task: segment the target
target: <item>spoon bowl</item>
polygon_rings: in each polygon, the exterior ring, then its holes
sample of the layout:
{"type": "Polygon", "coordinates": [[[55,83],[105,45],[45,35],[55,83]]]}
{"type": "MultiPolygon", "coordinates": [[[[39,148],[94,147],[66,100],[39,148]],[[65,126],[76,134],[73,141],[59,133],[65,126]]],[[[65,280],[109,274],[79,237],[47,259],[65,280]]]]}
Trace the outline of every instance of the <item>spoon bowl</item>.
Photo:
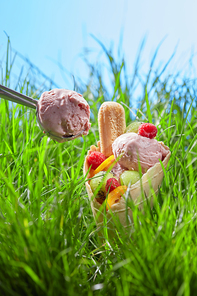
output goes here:
{"type": "Polygon", "coordinates": [[[83,130],[79,133],[75,135],[63,136],[58,136],[54,134],[49,131],[45,131],[43,128],[38,116],[38,107],[37,109],[38,104],[38,100],[32,98],[22,94],[16,91],[4,86],[0,84],[0,97],[6,100],[14,102],[33,109],[36,109],[36,115],[39,126],[44,133],[52,139],[60,143],[61,143],[73,140],[79,137],[84,133],[85,129],[83,130]]]}

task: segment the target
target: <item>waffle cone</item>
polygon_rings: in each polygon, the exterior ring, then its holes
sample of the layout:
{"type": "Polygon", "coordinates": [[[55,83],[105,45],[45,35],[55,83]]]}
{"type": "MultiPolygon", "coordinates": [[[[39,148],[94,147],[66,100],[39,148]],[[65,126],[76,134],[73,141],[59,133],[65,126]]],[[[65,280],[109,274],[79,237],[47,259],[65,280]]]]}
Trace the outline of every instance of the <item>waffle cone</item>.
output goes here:
{"type": "MultiPolygon", "coordinates": [[[[140,210],[143,210],[143,206],[145,201],[144,196],[149,200],[151,207],[153,204],[153,191],[156,195],[158,191],[163,179],[164,173],[163,169],[159,161],[152,167],[142,176],[141,180],[137,182],[130,187],[130,195],[128,195],[128,199],[132,199],[135,205],[137,205],[140,210]]],[[[132,222],[132,213],[131,209],[126,206],[125,195],[121,197],[120,202],[116,203],[111,206],[111,210],[105,212],[103,206],[94,198],[93,193],[90,186],[89,181],[86,181],[86,188],[91,206],[92,212],[95,220],[98,226],[102,227],[103,223],[104,215],[106,215],[106,218],[110,226],[109,227],[110,229],[114,227],[113,222],[114,217],[119,219],[123,227],[128,227],[128,221],[132,222]]],[[[88,173],[89,168],[88,161],[88,155],[93,151],[100,151],[100,142],[98,142],[98,147],[94,146],[91,146],[85,159],[83,170],[84,175],[87,179],[91,178],[91,172],[88,173]]],[[[162,163],[165,170],[170,158],[171,153],[170,150],[162,163]]],[[[159,142],[163,145],[163,147],[169,150],[168,147],[163,144],[163,142],[159,142]]]]}
{"type": "MultiPolygon", "coordinates": [[[[104,102],[99,109],[98,118],[99,132],[100,140],[97,144],[97,146],[91,146],[85,159],[83,170],[84,176],[86,176],[86,187],[90,202],[94,218],[98,226],[104,227],[104,221],[107,221],[108,230],[112,229],[111,235],[113,236],[114,230],[114,218],[118,219],[124,227],[129,226],[128,220],[132,224],[132,211],[127,205],[125,195],[141,210],[143,209],[145,198],[149,199],[150,205],[153,206],[153,193],[157,193],[161,185],[164,173],[161,163],[159,162],[149,169],[142,176],[140,180],[134,184],[128,189],[130,194],[127,192],[120,198],[119,202],[113,204],[108,211],[95,199],[88,180],[92,175],[91,169],[89,172],[88,155],[93,151],[97,151],[101,152],[106,156],[110,156],[112,153],[112,144],[116,138],[125,132],[126,125],[124,108],[118,103],[114,102],[104,102]]],[[[162,163],[165,170],[166,169],[171,153],[168,147],[162,142],[159,143],[168,151],[168,153],[162,163]]]]}

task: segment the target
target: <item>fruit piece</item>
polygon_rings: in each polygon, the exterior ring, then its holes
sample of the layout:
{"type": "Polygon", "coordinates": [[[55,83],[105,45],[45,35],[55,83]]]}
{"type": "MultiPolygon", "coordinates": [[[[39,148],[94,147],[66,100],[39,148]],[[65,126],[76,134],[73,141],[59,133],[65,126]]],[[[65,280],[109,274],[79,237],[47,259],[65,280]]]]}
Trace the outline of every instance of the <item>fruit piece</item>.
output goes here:
{"type": "Polygon", "coordinates": [[[125,132],[126,127],[125,116],[125,112],[123,106],[116,102],[104,102],[101,106],[99,110],[98,117],[99,135],[100,141],[101,152],[108,157],[108,156],[112,155],[112,144],[117,137],[118,137],[125,132]]]}
{"type": "MultiPolygon", "coordinates": [[[[93,192],[93,194],[99,185],[103,180],[103,178],[106,173],[107,172],[102,171],[97,174],[95,175],[94,176],[90,181],[90,186],[93,192]]],[[[103,185],[103,183],[100,190],[106,191],[104,190],[105,188],[105,184],[103,185]]]]}
{"type": "Polygon", "coordinates": [[[108,194],[107,202],[106,207],[107,209],[111,208],[112,205],[118,202],[119,202],[120,199],[122,195],[126,192],[127,188],[127,186],[120,186],[116,188],[108,194]]]}
{"type": "Polygon", "coordinates": [[[139,127],[138,132],[138,134],[144,137],[146,137],[151,139],[155,137],[157,133],[157,129],[156,126],[150,123],[144,123],[139,127]]]}
{"type": "Polygon", "coordinates": [[[112,164],[115,159],[113,154],[112,156],[111,154],[111,156],[104,160],[96,169],[94,173],[96,174],[101,171],[102,171],[111,164],[112,164]]]}
{"type": "Polygon", "coordinates": [[[135,184],[136,182],[140,180],[140,176],[139,172],[135,171],[125,171],[120,175],[120,179],[121,185],[125,185],[127,186],[135,184]]]}
{"type": "Polygon", "coordinates": [[[98,192],[96,196],[97,201],[99,201],[101,203],[105,200],[107,192],[105,188],[107,180],[114,177],[112,173],[106,173],[105,171],[101,171],[95,175],[94,176],[90,181],[90,186],[93,193],[95,192],[98,186],[102,183],[101,187],[98,192]]]}
{"type": "Polygon", "coordinates": [[[131,132],[138,133],[138,129],[142,123],[142,122],[135,121],[133,122],[126,127],[126,129],[125,133],[131,132]]]}
{"type": "Polygon", "coordinates": [[[103,153],[96,151],[92,152],[89,156],[88,154],[88,162],[90,166],[91,164],[91,168],[95,170],[106,158],[106,157],[103,153]]]}
{"type": "Polygon", "coordinates": [[[119,186],[120,186],[119,182],[114,178],[109,178],[106,183],[106,184],[105,188],[107,192],[111,192],[112,191],[119,186]]]}

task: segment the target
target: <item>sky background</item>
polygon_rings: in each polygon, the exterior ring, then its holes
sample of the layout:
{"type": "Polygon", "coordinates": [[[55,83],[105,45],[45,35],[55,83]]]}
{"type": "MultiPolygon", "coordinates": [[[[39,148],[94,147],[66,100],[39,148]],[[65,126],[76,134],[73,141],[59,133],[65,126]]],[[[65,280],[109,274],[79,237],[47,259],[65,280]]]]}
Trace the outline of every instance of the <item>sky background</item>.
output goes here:
{"type": "Polygon", "coordinates": [[[142,40],[146,37],[141,63],[141,69],[146,73],[154,53],[160,42],[164,39],[159,51],[156,63],[166,63],[177,46],[175,58],[170,69],[171,73],[184,66],[193,54],[193,64],[197,68],[197,59],[196,55],[197,45],[197,1],[191,0],[168,0],[164,1],[154,0],[101,0],[97,1],[91,0],[52,0],[0,0],[0,62],[5,58],[7,39],[6,33],[10,38],[12,48],[27,58],[44,73],[55,81],[59,88],[73,89],[72,75],[77,75],[84,82],[88,76],[87,69],[81,57],[85,47],[90,50],[89,59],[95,61],[104,62],[104,55],[99,44],[95,40],[92,35],[99,39],[108,49],[113,46],[114,54],[117,55],[119,44],[126,60],[128,72],[132,73],[137,54],[142,40]],[[58,62],[66,69],[62,75],[58,62]],[[122,35],[122,43],[119,42],[122,35]]]}

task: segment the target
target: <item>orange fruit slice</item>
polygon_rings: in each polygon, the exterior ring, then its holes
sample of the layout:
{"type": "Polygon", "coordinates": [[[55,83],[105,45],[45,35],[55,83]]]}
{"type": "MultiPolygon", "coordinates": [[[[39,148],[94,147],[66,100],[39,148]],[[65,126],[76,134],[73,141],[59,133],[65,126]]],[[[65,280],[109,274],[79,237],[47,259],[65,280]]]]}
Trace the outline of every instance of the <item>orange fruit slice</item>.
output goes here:
{"type": "Polygon", "coordinates": [[[124,186],[119,186],[109,193],[107,198],[107,202],[106,206],[108,211],[109,209],[109,207],[110,209],[112,205],[118,202],[119,202],[120,199],[122,195],[126,192],[127,188],[127,186],[123,185],[124,186]]]}
{"type": "Polygon", "coordinates": [[[107,167],[114,162],[115,158],[114,159],[114,155],[112,155],[109,157],[100,164],[94,171],[94,175],[100,172],[101,171],[102,171],[107,167]]]}

